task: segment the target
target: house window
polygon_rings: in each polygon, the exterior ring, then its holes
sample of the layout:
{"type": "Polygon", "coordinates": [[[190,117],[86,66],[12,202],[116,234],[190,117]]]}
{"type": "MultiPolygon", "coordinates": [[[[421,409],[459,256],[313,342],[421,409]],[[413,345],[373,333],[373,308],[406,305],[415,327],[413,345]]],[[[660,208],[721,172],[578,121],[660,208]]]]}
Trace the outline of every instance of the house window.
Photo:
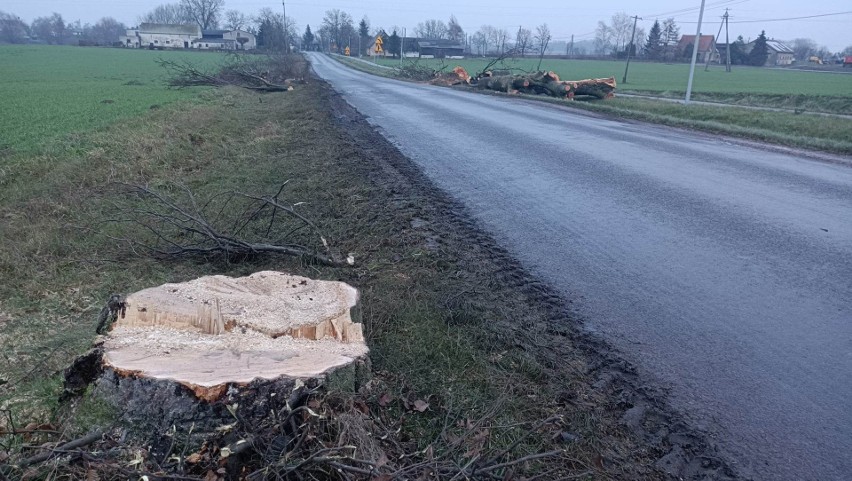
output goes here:
{"type": "Polygon", "coordinates": [[[205,47],[209,47],[209,44],[205,43],[205,47]]]}
{"type": "Polygon", "coordinates": [[[170,40],[166,40],[165,44],[166,42],[166,44],[170,44],[170,40]]]}
{"type": "Polygon", "coordinates": [[[157,44],[158,42],[158,40],[154,40],[154,43],[157,44]]]}

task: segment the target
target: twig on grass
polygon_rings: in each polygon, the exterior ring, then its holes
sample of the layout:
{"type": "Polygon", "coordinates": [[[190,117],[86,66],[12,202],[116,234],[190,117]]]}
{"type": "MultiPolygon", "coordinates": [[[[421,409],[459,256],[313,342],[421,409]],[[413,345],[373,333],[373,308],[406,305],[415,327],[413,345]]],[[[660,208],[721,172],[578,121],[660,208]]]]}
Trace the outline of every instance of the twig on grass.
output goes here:
{"type": "Polygon", "coordinates": [[[144,252],[155,257],[166,258],[224,256],[227,260],[239,259],[266,253],[282,254],[306,258],[325,265],[336,266],[352,265],[352,261],[345,259],[333,251],[315,223],[297,211],[294,206],[285,205],[279,199],[287,182],[283,182],[275,195],[258,195],[235,191],[218,193],[205,202],[198,203],[192,191],[180,185],[186,199],[182,202],[160,190],[144,185],[118,183],[140,201],[131,206],[115,204],[116,216],[104,222],[135,225],[138,230],[123,236],[106,236],[126,244],[135,252],[144,252]],[[303,229],[309,230],[314,247],[290,240],[290,234],[303,229]],[[227,222],[222,218],[225,211],[232,211],[238,202],[243,202],[242,214],[227,222]],[[275,238],[275,227],[281,225],[289,232],[281,237],[275,238]],[[296,223],[294,228],[288,224],[284,218],[296,223]],[[208,213],[218,210],[213,217],[208,213]]]}

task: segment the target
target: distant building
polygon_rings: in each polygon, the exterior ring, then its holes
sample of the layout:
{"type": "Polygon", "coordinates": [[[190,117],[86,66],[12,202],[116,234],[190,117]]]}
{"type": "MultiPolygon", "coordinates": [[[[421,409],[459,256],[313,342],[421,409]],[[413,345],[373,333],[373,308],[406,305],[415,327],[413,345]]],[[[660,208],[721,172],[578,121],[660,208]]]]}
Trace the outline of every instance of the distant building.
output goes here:
{"type": "Polygon", "coordinates": [[[213,49],[234,50],[251,50],[257,48],[256,37],[251,33],[241,30],[204,30],[201,38],[193,41],[193,48],[213,49]]]}
{"type": "Polygon", "coordinates": [[[404,57],[409,58],[420,58],[420,53],[418,41],[419,39],[415,37],[401,37],[402,49],[404,57]]]}
{"type": "MultiPolygon", "coordinates": [[[[404,57],[409,58],[448,58],[459,59],[464,58],[464,45],[458,42],[442,39],[427,39],[415,37],[401,37],[401,47],[404,57]]],[[[372,46],[369,51],[370,55],[375,55],[372,46]]],[[[385,55],[389,56],[392,54],[385,51],[385,55]]],[[[393,52],[394,55],[400,52],[393,52]]]]}
{"type": "MultiPolygon", "coordinates": [[[[719,55],[716,49],[715,38],[711,35],[701,35],[698,45],[698,53],[697,62],[701,63],[705,63],[709,61],[718,61],[719,55]]],[[[676,56],[683,58],[691,58],[692,53],[695,43],[696,35],[683,35],[676,46],[676,56]]]]}
{"type": "Polygon", "coordinates": [[[419,53],[421,58],[444,58],[459,59],[464,58],[464,45],[456,41],[441,39],[418,39],[417,42],[419,53]]]}
{"type": "MultiPolygon", "coordinates": [[[[773,39],[768,39],[766,40],[768,55],[767,60],[764,66],[782,66],[794,64],[795,58],[794,52],[792,49],[781,42],[773,39]]],[[[746,52],[751,52],[754,46],[755,42],[753,41],[746,44],[746,52]]],[[[804,61],[807,59],[799,59],[804,61]]]]}
{"type": "Polygon", "coordinates": [[[127,29],[126,34],[120,38],[122,45],[129,48],[170,49],[206,49],[229,50],[251,50],[257,47],[256,39],[253,34],[240,30],[212,30],[203,32],[198,25],[158,24],[144,23],[135,28],[127,29]]]}

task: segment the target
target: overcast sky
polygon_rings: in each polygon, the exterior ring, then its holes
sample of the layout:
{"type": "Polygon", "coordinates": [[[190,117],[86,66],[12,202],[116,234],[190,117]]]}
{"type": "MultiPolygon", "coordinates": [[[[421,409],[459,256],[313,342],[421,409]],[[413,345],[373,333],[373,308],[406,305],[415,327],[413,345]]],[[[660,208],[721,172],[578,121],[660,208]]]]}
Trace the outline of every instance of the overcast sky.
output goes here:
{"type": "MultiPolygon", "coordinates": [[[[466,32],[472,34],[484,23],[514,31],[521,25],[532,27],[544,22],[549,25],[555,40],[568,40],[573,33],[576,41],[593,38],[597,20],[608,20],[612,14],[622,11],[628,14],[641,16],[640,25],[649,30],[655,18],[675,17],[683,33],[695,34],[700,0],[647,0],[640,2],[624,0],[609,0],[596,7],[593,2],[576,2],[549,0],[525,1],[511,0],[474,0],[470,2],[447,0],[296,0],[287,2],[287,14],[295,19],[302,31],[307,23],[313,28],[319,27],[325,10],[336,8],[346,11],[358,22],[365,14],[373,27],[382,27],[389,30],[394,26],[407,29],[410,35],[418,22],[435,17],[446,22],[451,14],[455,15],[466,32]]],[[[730,33],[733,38],[740,34],[747,39],[755,37],[764,29],[768,37],[783,40],[801,37],[810,38],[836,52],[852,44],[852,0],[708,0],[702,33],[715,35],[719,30],[720,18],[726,7],[730,9],[730,33]],[[838,13],[846,14],[803,19],[771,21],[770,20],[838,13]]],[[[17,14],[28,22],[36,17],[56,12],[61,13],[67,22],[78,20],[93,23],[103,16],[111,16],[129,25],[134,25],[138,17],[159,4],[168,2],[149,0],[1,0],[0,10],[17,14]]],[[[226,9],[236,9],[251,15],[264,7],[280,9],[281,3],[261,0],[226,0],[226,9]]]]}

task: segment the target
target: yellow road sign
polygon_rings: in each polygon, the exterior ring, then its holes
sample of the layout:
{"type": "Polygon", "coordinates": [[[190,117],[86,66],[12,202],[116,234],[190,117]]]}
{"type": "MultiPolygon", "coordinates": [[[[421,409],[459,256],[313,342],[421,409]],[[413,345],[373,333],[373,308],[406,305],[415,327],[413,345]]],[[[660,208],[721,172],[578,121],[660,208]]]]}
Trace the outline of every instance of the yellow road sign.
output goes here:
{"type": "Polygon", "coordinates": [[[346,56],[350,56],[350,48],[348,45],[345,49],[345,54],[346,56]]]}
{"type": "Polygon", "coordinates": [[[375,42],[375,50],[376,54],[383,53],[383,40],[381,36],[377,36],[375,42]]]}

